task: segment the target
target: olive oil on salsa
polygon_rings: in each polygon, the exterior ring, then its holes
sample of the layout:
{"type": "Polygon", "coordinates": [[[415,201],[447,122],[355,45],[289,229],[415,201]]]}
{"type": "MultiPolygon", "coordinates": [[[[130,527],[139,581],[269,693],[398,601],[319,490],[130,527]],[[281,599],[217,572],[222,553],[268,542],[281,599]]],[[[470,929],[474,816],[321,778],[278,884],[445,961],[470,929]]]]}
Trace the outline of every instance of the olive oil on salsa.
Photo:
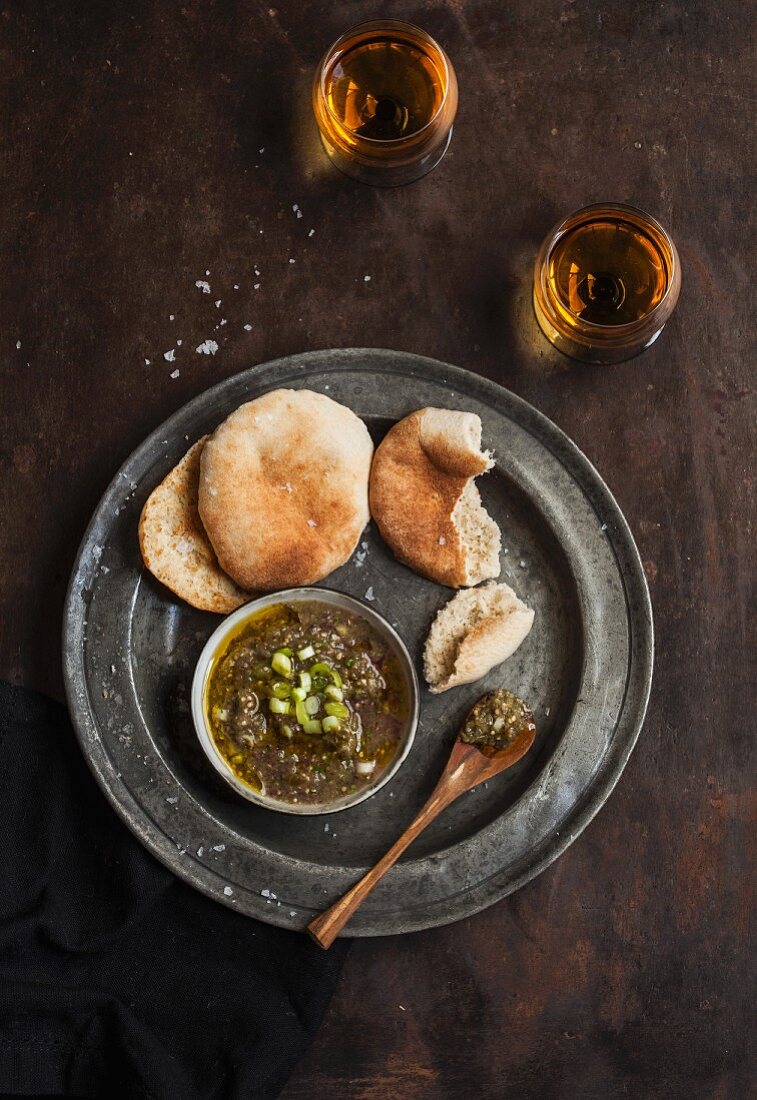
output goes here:
{"type": "Polygon", "coordinates": [[[236,777],[259,793],[290,804],[316,804],[334,802],[374,782],[396,756],[409,714],[409,698],[399,661],[385,642],[362,617],[316,600],[301,603],[274,605],[250,616],[216,654],[207,680],[205,702],[210,730],[218,750],[236,777]]]}

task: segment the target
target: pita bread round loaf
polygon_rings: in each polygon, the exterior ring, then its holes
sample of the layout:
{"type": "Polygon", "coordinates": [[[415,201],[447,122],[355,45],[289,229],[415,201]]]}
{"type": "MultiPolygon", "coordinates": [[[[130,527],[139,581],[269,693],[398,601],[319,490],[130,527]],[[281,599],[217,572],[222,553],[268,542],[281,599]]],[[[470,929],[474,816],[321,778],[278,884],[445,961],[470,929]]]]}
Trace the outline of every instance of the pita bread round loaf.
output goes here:
{"type": "Polygon", "coordinates": [[[234,411],[208,440],[202,452],[199,497],[199,514],[223,569],[243,588],[267,590],[310,584],[326,576],[349,559],[369,518],[368,482],[373,446],[366,425],[349,409],[321,394],[306,390],[281,390],[268,393],[234,411]]]}
{"type": "Polygon", "coordinates": [[[491,455],[481,451],[481,420],[476,414],[443,409],[425,408],[412,413],[392,427],[376,451],[371,473],[370,490],[371,513],[383,537],[399,560],[427,578],[452,587],[471,586],[500,574],[500,531],[484,509],[473,478],[492,467],[491,455]]]}
{"type": "Polygon", "coordinates": [[[454,687],[473,682],[510,657],[530,632],[534,619],[534,611],[519,599],[511,587],[503,583],[490,583],[477,588],[459,592],[438,613],[430,629],[424,652],[424,674],[432,693],[440,693],[454,687]]]}
{"type": "Polygon", "coordinates": [[[241,590],[221,570],[198,513],[198,486],[204,437],[192,446],[185,456],[148,498],[141,513],[138,532],[140,548],[145,565],[156,578],[182,599],[202,610],[228,614],[249,600],[251,595],[241,590]]]}

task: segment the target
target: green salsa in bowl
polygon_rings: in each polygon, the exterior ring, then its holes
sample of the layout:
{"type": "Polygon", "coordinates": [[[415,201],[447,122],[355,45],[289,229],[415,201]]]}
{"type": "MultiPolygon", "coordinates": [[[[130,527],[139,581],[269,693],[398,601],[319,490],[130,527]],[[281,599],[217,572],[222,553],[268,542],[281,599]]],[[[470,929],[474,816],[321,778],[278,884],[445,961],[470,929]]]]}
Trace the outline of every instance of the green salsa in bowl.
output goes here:
{"type": "Polygon", "coordinates": [[[300,588],[267,595],[252,601],[225,619],[208,640],[197,664],[192,685],[192,714],[199,740],[211,764],[239,794],[253,802],[281,812],[300,814],[326,814],[358,804],[385,784],[397,770],[410,750],[417,726],[419,689],[413,663],[402,641],[382,615],[349,596],[326,589],[300,588]]]}

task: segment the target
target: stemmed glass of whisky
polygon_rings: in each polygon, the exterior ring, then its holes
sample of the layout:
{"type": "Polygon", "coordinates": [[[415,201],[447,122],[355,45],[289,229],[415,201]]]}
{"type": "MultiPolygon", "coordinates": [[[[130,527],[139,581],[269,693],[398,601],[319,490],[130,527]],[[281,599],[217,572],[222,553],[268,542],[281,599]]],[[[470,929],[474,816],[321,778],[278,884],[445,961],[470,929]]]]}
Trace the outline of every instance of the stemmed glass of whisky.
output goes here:
{"type": "Polygon", "coordinates": [[[316,70],[313,86],[313,108],[324,148],[332,161],[344,173],[365,183],[383,186],[401,185],[422,177],[440,162],[449,145],[458,101],[458,89],[454,68],[442,48],[423,30],[411,24],[394,20],[377,20],[358,25],[341,36],[327,51],[316,70]]]}
{"type": "Polygon", "coordinates": [[[537,320],[546,337],[559,350],[576,359],[601,364],[617,363],[639,354],[656,340],[677,304],[681,285],[680,262],[676,247],[664,228],[653,217],[631,206],[607,203],[587,206],[558,223],[543,242],[535,263],[533,302],[537,320]]]}

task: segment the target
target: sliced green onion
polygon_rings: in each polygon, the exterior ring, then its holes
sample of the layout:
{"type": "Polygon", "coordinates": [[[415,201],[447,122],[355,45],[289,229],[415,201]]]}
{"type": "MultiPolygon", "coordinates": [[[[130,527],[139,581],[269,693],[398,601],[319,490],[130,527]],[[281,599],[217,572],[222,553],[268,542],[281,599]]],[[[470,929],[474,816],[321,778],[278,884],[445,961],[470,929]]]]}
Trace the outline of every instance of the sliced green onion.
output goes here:
{"type": "Polygon", "coordinates": [[[305,671],[301,671],[299,674],[300,687],[304,689],[306,693],[310,693],[312,689],[312,678],[309,672],[305,671]]]}
{"type": "Polygon", "coordinates": [[[325,695],[330,699],[337,702],[343,702],[344,697],[342,689],[330,683],[325,689],[325,695]]]}
{"type": "Polygon", "coordinates": [[[295,712],[297,721],[303,728],[308,721],[309,721],[310,717],[305,709],[304,702],[297,700],[295,707],[295,712]]]}
{"type": "Polygon", "coordinates": [[[291,726],[285,723],[281,728],[281,732],[286,738],[291,739],[293,735],[293,731],[291,726]]]}
{"type": "Polygon", "coordinates": [[[318,691],[323,691],[328,684],[328,681],[326,677],[318,676],[312,677],[312,686],[313,690],[318,691]]]}
{"type": "Polygon", "coordinates": [[[338,687],[342,687],[342,680],[339,673],[325,662],[319,662],[311,666],[310,671],[311,675],[316,675],[321,674],[331,679],[334,684],[338,687]]]}
{"type": "Polygon", "coordinates": [[[292,698],[297,702],[303,702],[308,694],[303,687],[293,687],[291,691],[292,698]]]}
{"type": "Polygon", "coordinates": [[[273,684],[271,689],[274,695],[278,699],[285,699],[289,697],[292,690],[290,685],[284,681],[278,681],[273,684]]]}
{"type": "Polygon", "coordinates": [[[324,708],[326,714],[341,719],[345,719],[349,717],[349,710],[343,703],[335,702],[327,702],[324,708]]]}
{"type": "Polygon", "coordinates": [[[312,644],[309,644],[297,651],[297,658],[302,661],[312,658],[316,654],[312,644]]]}
{"type": "Polygon", "coordinates": [[[289,701],[275,698],[269,699],[269,707],[271,712],[275,714],[286,715],[290,714],[291,708],[289,701]]]}
{"type": "Polygon", "coordinates": [[[289,655],[282,650],[274,652],[271,662],[271,667],[279,674],[288,678],[292,675],[292,664],[289,655]]]}
{"type": "Polygon", "coordinates": [[[340,728],[340,722],[338,718],[329,714],[322,721],[323,732],[328,733],[338,731],[340,728]]]}
{"type": "Polygon", "coordinates": [[[322,722],[316,719],[311,719],[303,723],[303,729],[305,733],[309,735],[318,734],[322,733],[322,722]]]}
{"type": "Polygon", "coordinates": [[[304,706],[306,711],[309,716],[314,716],[320,708],[320,701],[317,696],[310,696],[304,700],[304,706]]]}
{"type": "Polygon", "coordinates": [[[291,647],[286,646],[280,648],[279,652],[280,652],[291,658],[293,654],[291,647]]]}

